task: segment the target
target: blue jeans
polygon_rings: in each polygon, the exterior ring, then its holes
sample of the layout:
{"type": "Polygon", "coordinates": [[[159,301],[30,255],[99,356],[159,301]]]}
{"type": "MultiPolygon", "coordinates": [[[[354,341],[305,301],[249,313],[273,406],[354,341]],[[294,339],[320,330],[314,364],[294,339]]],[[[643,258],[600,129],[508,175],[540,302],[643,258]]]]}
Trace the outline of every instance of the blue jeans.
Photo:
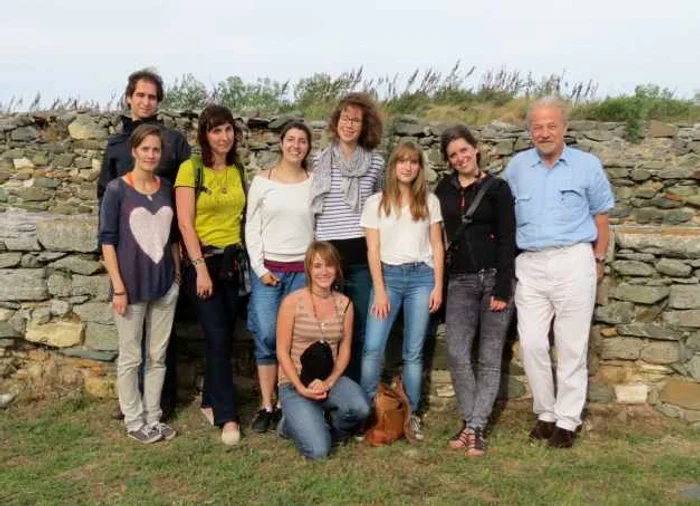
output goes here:
{"type": "MultiPolygon", "coordinates": [[[[385,286],[390,302],[390,311],[386,319],[380,320],[368,313],[362,360],[361,381],[362,388],[370,399],[374,398],[381,373],[385,348],[391,329],[403,304],[404,307],[404,333],[402,353],[403,364],[402,377],[412,412],[417,411],[421,392],[423,348],[430,317],[429,308],[430,294],[434,287],[434,270],[423,262],[398,265],[381,265],[385,286]]],[[[374,301],[374,293],[372,289],[371,300],[374,301]]]]}
{"type": "Polygon", "coordinates": [[[345,277],[344,292],[352,301],[354,310],[353,332],[351,356],[350,362],[344,374],[357,383],[360,383],[362,359],[365,335],[366,321],[369,309],[370,293],[372,289],[372,280],[368,265],[357,264],[348,266],[344,272],[345,277]]]}
{"type": "Polygon", "coordinates": [[[199,298],[196,293],[196,273],[194,267],[188,266],[184,272],[184,286],[196,310],[198,320],[203,331],[205,342],[205,372],[201,406],[213,408],[215,426],[221,426],[230,421],[238,422],[238,409],[233,381],[232,355],[234,327],[239,299],[237,282],[224,281],[220,279],[210,269],[213,285],[213,294],[207,299],[199,298]]]}
{"type": "Polygon", "coordinates": [[[289,382],[278,387],[283,415],[281,433],[293,440],[303,456],[313,460],[324,458],[329,454],[333,442],[347,439],[369,415],[370,406],[359,385],[345,376],[341,376],[330,391],[326,401],[315,401],[301,396],[289,382]],[[328,413],[328,421],[325,414],[328,413]]]}
{"type": "Polygon", "coordinates": [[[257,365],[273,365],[277,363],[276,352],[276,323],[279,306],[286,295],[304,286],[306,281],[304,272],[294,273],[275,271],[270,272],[281,281],[275,286],[265,285],[255,273],[251,272],[251,278],[252,290],[248,307],[247,329],[254,335],[255,345],[255,357],[257,365]]]}

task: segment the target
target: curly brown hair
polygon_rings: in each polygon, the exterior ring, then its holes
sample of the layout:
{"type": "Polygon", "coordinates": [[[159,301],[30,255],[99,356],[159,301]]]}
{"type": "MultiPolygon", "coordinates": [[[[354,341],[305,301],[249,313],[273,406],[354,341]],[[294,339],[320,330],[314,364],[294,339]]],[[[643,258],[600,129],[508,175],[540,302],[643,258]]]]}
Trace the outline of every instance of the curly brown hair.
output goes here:
{"type": "Polygon", "coordinates": [[[356,107],[362,110],[362,129],[357,143],[366,150],[373,150],[381,143],[383,124],[380,112],[376,103],[370,94],[362,92],[352,92],[343,97],[331,114],[328,129],[332,136],[334,141],[338,140],[337,128],[341,113],[349,106],[356,107]]]}

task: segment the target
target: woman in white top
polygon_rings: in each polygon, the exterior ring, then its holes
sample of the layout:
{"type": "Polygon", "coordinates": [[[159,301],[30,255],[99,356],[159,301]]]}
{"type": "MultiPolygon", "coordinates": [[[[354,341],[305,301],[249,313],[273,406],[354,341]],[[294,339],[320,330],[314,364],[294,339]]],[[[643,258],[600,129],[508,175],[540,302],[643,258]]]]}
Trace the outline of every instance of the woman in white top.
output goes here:
{"type": "Polygon", "coordinates": [[[373,283],[362,358],[361,385],[371,400],[375,396],[381,371],[385,347],[393,324],[400,309],[404,305],[403,380],[411,407],[411,428],[418,439],[422,439],[420,420],[416,414],[420,398],[422,373],[422,351],[431,312],[437,311],[442,302],[442,292],[444,253],[440,206],[437,197],[426,189],[424,157],[420,148],[413,142],[406,142],[399,145],[392,153],[386,173],[386,190],[367,199],[360,223],[365,229],[368,252],[368,259],[373,283]]]}
{"type": "Polygon", "coordinates": [[[255,353],[261,392],[261,408],[252,423],[252,430],[261,433],[266,431],[279,420],[280,412],[273,400],[275,386],[277,382],[276,323],[278,308],[286,295],[304,286],[304,255],[314,235],[314,222],[310,204],[310,192],[312,180],[307,170],[307,158],[311,148],[311,131],[302,121],[291,121],[285,125],[280,135],[281,158],[277,165],[255,177],[249,189],[245,237],[252,270],[251,278],[252,290],[248,313],[248,328],[255,336],[255,353]]]}

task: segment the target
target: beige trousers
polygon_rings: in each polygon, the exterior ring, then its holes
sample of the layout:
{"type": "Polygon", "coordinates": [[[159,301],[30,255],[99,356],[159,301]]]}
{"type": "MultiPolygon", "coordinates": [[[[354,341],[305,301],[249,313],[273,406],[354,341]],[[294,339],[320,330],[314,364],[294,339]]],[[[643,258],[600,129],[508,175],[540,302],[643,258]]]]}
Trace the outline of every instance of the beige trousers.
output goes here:
{"type": "Polygon", "coordinates": [[[580,243],[569,247],[551,248],[535,252],[524,252],[516,258],[516,275],[517,281],[515,297],[521,353],[525,371],[533,393],[533,408],[539,420],[556,423],[561,428],[573,431],[581,424],[581,415],[587,394],[587,358],[589,335],[596,294],[596,268],[591,243],[580,243]],[[549,334],[552,319],[557,361],[556,366],[556,390],[553,376],[550,352],[549,334]]]}
{"type": "Polygon", "coordinates": [[[124,316],[113,314],[119,337],[119,354],[117,366],[117,385],[119,401],[127,431],[137,430],[145,423],[159,422],[161,416],[160,399],[165,373],[165,354],[171,331],[180,286],[174,283],[164,296],[156,300],[128,305],[124,316]],[[143,358],[145,362],[143,395],[139,392],[138,379],[138,372],[142,359],[142,339],[144,339],[147,356],[143,358]]]}

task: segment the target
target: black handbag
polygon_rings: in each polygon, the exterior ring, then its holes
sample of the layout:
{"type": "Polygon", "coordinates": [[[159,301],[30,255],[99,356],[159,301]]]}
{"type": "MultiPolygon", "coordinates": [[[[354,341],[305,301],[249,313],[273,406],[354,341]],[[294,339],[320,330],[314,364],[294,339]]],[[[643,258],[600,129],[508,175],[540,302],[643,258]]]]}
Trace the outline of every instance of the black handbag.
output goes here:
{"type": "Polygon", "coordinates": [[[301,368],[300,375],[300,380],[304,386],[308,387],[310,383],[317,379],[324,381],[331,375],[334,367],[334,362],[332,350],[327,341],[319,340],[307,347],[300,357],[301,368]]]}

